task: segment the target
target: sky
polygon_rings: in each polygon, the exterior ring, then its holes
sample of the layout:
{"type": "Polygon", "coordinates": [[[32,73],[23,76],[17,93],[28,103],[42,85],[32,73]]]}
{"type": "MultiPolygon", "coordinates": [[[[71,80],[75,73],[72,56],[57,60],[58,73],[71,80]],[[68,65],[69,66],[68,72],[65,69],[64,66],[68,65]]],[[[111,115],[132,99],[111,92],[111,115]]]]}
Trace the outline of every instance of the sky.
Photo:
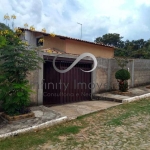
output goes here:
{"type": "MultiPolygon", "coordinates": [[[[4,15],[7,14],[10,16],[15,14],[17,18],[14,22],[16,27],[24,27],[25,22],[30,26],[34,25],[36,30],[41,31],[44,27],[46,30],[46,32],[50,33],[54,32],[55,34],[72,37],[73,38],[81,38],[81,23],[82,25],[82,40],[92,41],[93,42],[96,38],[101,36],[107,33],[117,33],[122,36],[125,41],[127,39],[132,40],[143,39],[147,40],[150,39],[150,0],[0,0],[0,22],[7,23],[4,19],[4,15]]],[[[9,25],[11,28],[12,21],[13,20],[9,20],[9,25]]]]}

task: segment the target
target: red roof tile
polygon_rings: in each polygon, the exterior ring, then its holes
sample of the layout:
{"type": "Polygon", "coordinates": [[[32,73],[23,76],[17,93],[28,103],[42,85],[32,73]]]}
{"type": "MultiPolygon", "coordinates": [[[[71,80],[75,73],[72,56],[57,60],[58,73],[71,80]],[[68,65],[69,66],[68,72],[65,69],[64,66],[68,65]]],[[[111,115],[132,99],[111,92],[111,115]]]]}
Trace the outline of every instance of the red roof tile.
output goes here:
{"type": "MultiPolygon", "coordinates": [[[[55,33],[55,37],[57,37],[67,39],[73,40],[81,42],[83,42],[96,45],[103,46],[111,48],[115,48],[113,46],[107,45],[100,43],[101,44],[97,43],[96,43],[88,41],[83,40],[70,37],[60,35],[56,35],[55,33]]],[[[29,29],[21,28],[18,29],[30,31],[33,32],[35,32],[47,35],[49,35],[49,33],[45,33],[41,31],[33,31],[29,29]]]]}

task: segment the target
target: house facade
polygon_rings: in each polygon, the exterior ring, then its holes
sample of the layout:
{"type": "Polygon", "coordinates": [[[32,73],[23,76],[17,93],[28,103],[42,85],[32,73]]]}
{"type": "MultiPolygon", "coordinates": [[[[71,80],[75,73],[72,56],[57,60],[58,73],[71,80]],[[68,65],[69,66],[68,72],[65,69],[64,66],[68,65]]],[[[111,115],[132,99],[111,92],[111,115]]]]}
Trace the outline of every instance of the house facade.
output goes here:
{"type": "Polygon", "coordinates": [[[57,59],[56,64],[57,68],[61,70],[67,69],[81,53],[92,53],[95,57],[100,58],[105,58],[110,59],[114,57],[114,49],[113,47],[95,43],[72,38],[58,35],[53,36],[47,33],[35,31],[33,31],[26,29],[22,29],[25,33],[23,40],[27,41],[29,45],[33,47],[37,47],[40,49],[39,56],[45,60],[44,63],[39,63],[40,69],[32,72],[28,78],[33,87],[34,92],[31,96],[33,106],[34,105],[48,105],[63,104],[88,100],[92,100],[92,94],[94,93],[94,89],[92,88],[95,78],[96,74],[96,70],[92,72],[84,72],[81,70],[91,70],[93,63],[92,58],[87,57],[82,60],[77,64],[69,71],[65,73],[60,73],[55,70],[53,66],[53,60],[56,55],[61,54],[57,59]]]}
{"type": "Polygon", "coordinates": [[[31,31],[27,29],[21,29],[25,31],[25,39],[29,44],[30,45],[37,47],[38,45],[38,40],[40,39],[44,39],[44,41],[42,45],[40,47],[41,49],[45,49],[52,48],[62,51],[63,53],[80,55],[81,54],[87,52],[92,53],[96,57],[109,58],[113,58],[114,56],[114,47],[108,46],[101,44],[99,44],[92,42],[82,40],[68,37],[59,35],[55,35],[54,37],[50,36],[50,34],[36,31],[31,31]]]}

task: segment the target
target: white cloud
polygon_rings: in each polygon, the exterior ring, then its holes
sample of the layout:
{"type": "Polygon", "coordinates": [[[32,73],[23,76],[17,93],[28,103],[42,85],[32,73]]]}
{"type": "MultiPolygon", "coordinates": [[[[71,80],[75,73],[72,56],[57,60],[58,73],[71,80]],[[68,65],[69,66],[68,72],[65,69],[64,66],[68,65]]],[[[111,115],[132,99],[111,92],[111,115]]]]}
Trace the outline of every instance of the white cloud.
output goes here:
{"type": "Polygon", "coordinates": [[[150,6],[150,1],[148,0],[135,0],[136,5],[140,5],[144,4],[148,6],[150,6]]]}
{"type": "Polygon", "coordinates": [[[83,31],[83,39],[93,41],[97,37],[109,32],[114,33],[118,33],[126,39],[128,38],[131,39],[143,38],[148,39],[150,34],[150,25],[149,27],[150,22],[148,17],[147,17],[150,10],[150,1],[146,0],[132,0],[134,1],[128,0],[92,0],[94,1],[88,0],[48,0],[17,0],[0,0],[0,22],[5,22],[2,17],[7,13],[10,15],[14,14],[18,17],[15,21],[15,25],[23,27],[24,23],[28,23],[30,25],[34,25],[37,30],[41,30],[42,28],[46,28],[48,32],[54,32],[58,34],[69,36],[77,38],[80,38],[80,32],[81,26],[77,22],[82,23],[83,31]]]}

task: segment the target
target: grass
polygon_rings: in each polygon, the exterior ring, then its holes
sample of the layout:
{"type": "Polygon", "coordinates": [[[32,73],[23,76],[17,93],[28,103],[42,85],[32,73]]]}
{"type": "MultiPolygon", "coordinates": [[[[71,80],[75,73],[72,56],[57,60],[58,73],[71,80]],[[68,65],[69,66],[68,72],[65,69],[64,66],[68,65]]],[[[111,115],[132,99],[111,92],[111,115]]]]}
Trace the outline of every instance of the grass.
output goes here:
{"type": "MultiPolygon", "coordinates": [[[[133,116],[137,116],[142,114],[150,114],[150,99],[147,99],[143,100],[127,104],[120,105],[113,108],[108,109],[101,112],[98,112],[82,116],[72,121],[59,125],[39,131],[29,133],[20,135],[0,141],[0,150],[21,150],[32,149],[38,146],[38,145],[42,145],[49,142],[54,143],[58,143],[65,142],[58,137],[63,136],[67,137],[66,144],[69,143],[73,145],[77,145],[82,142],[84,143],[84,141],[79,142],[78,139],[75,139],[76,134],[81,133],[82,135],[82,131],[86,128],[98,127],[98,128],[103,129],[103,125],[105,127],[112,125],[113,126],[119,126],[124,124],[124,120],[125,120],[133,116]],[[69,135],[73,135],[72,137],[69,135]]],[[[88,130],[85,132],[87,135],[91,133],[91,134],[95,133],[95,129],[93,128],[92,133],[88,130]]]]}
{"type": "Polygon", "coordinates": [[[29,134],[20,135],[12,138],[8,138],[8,139],[0,141],[0,150],[10,150],[8,149],[15,150],[22,150],[29,149],[31,147],[43,144],[49,140],[51,140],[53,142],[58,142],[60,141],[58,137],[63,135],[74,134],[78,133],[80,131],[81,127],[77,126],[69,126],[59,125],[59,126],[42,130],[43,131],[33,132],[32,132],[29,134]]]}
{"type": "Polygon", "coordinates": [[[123,105],[122,105],[117,108],[120,108],[124,113],[121,114],[116,117],[112,117],[112,119],[105,124],[109,125],[117,125],[115,126],[121,125],[123,124],[123,120],[124,120],[132,116],[136,116],[135,115],[146,113],[144,114],[150,114],[150,100],[141,100],[143,101],[139,101],[123,105]]]}
{"type": "Polygon", "coordinates": [[[106,125],[114,125],[119,126],[117,125],[122,125],[122,121],[125,119],[129,118],[132,114],[130,112],[126,112],[128,113],[123,114],[116,118],[114,118],[106,123],[106,125]]]}
{"type": "Polygon", "coordinates": [[[68,126],[64,127],[60,128],[60,127],[56,129],[58,130],[54,131],[53,136],[57,136],[69,134],[75,134],[79,132],[81,127],[77,126],[68,126]]]}
{"type": "Polygon", "coordinates": [[[77,118],[78,120],[82,120],[87,117],[91,117],[89,116],[96,114],[98,112],[91,112],[93,113],[82,115],[83,116],[78,116],[77,118]]]}

